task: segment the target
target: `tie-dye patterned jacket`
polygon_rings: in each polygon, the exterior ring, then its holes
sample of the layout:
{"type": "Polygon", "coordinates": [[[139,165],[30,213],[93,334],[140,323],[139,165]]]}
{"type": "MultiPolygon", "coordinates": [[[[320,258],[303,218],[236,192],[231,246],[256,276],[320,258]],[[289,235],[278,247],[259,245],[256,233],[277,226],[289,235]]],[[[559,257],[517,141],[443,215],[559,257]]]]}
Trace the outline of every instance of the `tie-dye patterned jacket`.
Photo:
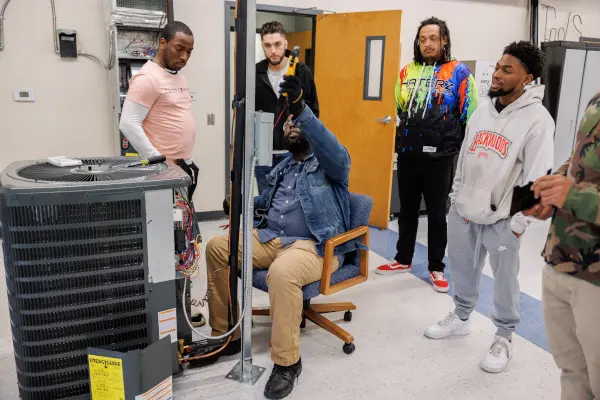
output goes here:
{"type": "Polygon", "coordinates": [[[478,96],[474,78],[465,64],[453,59],[450,61],[432,65],[425,65],[412,62],[401,70],[395,87],[398,124],[396,139],[396,151],[400,157],[423,157],[436,158],[458,154],[461,147],[467,121],[477,106],[478,96]]]}

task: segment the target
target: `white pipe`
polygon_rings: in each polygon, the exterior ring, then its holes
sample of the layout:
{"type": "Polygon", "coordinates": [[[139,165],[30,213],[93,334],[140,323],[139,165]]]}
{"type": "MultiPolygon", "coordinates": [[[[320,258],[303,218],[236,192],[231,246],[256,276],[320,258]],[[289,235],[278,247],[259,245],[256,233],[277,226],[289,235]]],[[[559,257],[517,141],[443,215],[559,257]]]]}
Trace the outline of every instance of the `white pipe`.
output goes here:
{"type": "Polygon", "coordinates": [[[233,334],[238,327],[242,321],[242,316],[245,314],[246,310],[244,309],[237,323],[233,326],[231,330],[221,335],[217,336],[208,336],[197,330],[195,328],[192,324],[186,309],[186,294],[188,278],[186,276],[183,287],[181,304],[183,308],[183,312],[186,320],[191,329],[199,336],[205,339],[210,339],[217,340],[226,338],[233,334]]]}
{"type": "Polygon", "coordinates": [[[6,0],[0,10],[0,50],[1,52],[4,48],[4,18],[6,9],[10,0],[6,0]]]}
{"type": "Polygon", "coordinates": [[[52,0],[50,1],[51,5],[53,24],[53,29],[54,49],[56,54],[59,54],[58,34],[57,25],[57,19],[55,7],[55,2],[56,1],[52,0]]]}

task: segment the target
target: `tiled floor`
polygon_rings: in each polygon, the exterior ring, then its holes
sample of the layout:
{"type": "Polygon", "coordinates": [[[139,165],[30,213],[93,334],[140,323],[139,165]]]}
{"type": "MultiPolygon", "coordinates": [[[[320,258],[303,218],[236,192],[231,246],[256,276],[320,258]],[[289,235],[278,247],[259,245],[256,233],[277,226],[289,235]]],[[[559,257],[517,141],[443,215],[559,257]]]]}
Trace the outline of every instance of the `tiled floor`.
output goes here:
{"type": "MultiPolygon", "coordinates": [[[[522,295],[521,311],[523,318],[519,333],[515,338],[515,356],[506,372],[495,375],[488,374],[479,369],[478,363],[490,344],[495,330],[489,318],[491,270],[486,266],[480,306],[474,316],[471,336],[442,341],[430,341],[423,336],[423,330],[453,308],[451,296],[435,293],[423,279],[427,267],[421,254],[426,244],[426,219],[421,219],[414,273],[391,276],[378,276],[373,270],[394,252],[396,222],[391,223],[389,231],[373,231],[370,258],[370,276],[367,282],[328,298],[318,298],[315,302],[338,301],[352,301],[358,306],[351,323],[340,323],[355,336],[356,350],[351,356],[342,353],[342,342],[309,322],[301,335],[303,372],[291,399],[504,399],[509,396],[516,399],[559,399],[559,373],[547,350],[541,315],[540,290],[542,261],[539,255],[547,232],[547,224],[533,225],[522,238],[520,279],[522,295]]],[[[254,387],[227,380],[225,376],[238,361],[235,357],[222,359],[218,364],[202,369],[187,371],[184,376],[175,380],[175,398],[188,400],[204,398],[217,399],[260,399],[272,365],[269,355],[270,318],[256,317],[253,338],[254,363],[268,369],[254,387]]],[[[0,285],[0,321],[5,321],[0,328],[0,399],[17,399],[16,380],[5,289],[0,285]]],[[[221,232],[218,222],[202,223],[204,241],[221,232]]],[[[201,297],[206,288],[206,278],[202,276],[194,284],[193,295],[201,297]]],[[[254,291],[254,306],[266,305],[269,301],[265,294],[254,291]]],[[[342,313],[330,315],[335,320],[342,320],[342,313]]]]}

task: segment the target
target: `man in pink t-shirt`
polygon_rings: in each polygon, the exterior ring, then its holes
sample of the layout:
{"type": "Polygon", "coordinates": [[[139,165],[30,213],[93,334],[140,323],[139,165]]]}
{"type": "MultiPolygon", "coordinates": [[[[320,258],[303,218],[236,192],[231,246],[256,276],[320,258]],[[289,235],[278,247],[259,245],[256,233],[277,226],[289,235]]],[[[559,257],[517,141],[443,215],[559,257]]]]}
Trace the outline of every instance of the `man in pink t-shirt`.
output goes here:
{"type": "MultiPolygon", "coordinates": [[[[130,81],[127,97],[124,103],[119,127],[121,131],[138,152],[142,158],[163,155],[171,162],[176,163],[192,178],[192,184],[188,189],[187,197],[191,200],[197,181],[198,169],[191,159],[191,153],[195,143],[196,132],[191,107],[192,99],[186,79],[179,71],[187,64],[193,50],[194,38],[190,28],[182,22],[172,21],[165,26],[161,35],[159,47],[156,57],[146,63],[130,81]]],[[[196,326],[205,325],[205,318],[198,313],[192,317],[192,323],[196,326]]]]}
{"type": "Polygon", "coordinates": [[[130,81],[127,97],[123,106],[120,129],[142,158],[163,155],[170,161],[181,160],[190,160],[195,140],[195,124],[191,110],[192,97],[186,80],[179,71],[187,64],[194,46],[194,37],[188,26],[180,22],[174,21],[166,25],[161,35],[159,49],[154,60],[148,61],[130,81]]]}

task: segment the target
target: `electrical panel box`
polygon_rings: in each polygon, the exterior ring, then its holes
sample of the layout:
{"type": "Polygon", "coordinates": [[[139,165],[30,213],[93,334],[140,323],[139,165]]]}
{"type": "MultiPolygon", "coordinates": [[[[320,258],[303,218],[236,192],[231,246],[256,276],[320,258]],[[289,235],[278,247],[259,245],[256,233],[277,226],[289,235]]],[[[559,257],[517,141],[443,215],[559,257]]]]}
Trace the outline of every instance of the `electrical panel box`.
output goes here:
{"type": "Polygon", "coordinates": [[[156,55],[159,44],[160,30],[154,31],[131,30],[119,29],[117,35],[117,56],[121,59],[151,59],[156,55]]]}
{"type": "Polygon", "coordinates": [[[272,166],[273,156],[273,136],[274,114],[261,112],[254,112],[255,130],[255,151],[258,166],[272,166]]]}
{"type": "MultiPolygon", "coordinates": [[[[129,89],[129,83],[132,77],[136,75],[146,62],[154,58],[158,50],[160,30],[146,30],[131,28],[118,28],[117,33],[116,44],[119,69],[118,70],[120,105],[122,109],[125,100],[129,89]]],[[[119,131],[119,144],[121,156],[138,156],[137,150],[131,145],[126,137],[119,131]]]]}
{"type": "Polygon", "coordinates": [[[58,33],[59,44],[59,48],[60,56],[64,58],[77,58],[77,36],[76,31],[72,30],[59,30],[58,33]]]}

